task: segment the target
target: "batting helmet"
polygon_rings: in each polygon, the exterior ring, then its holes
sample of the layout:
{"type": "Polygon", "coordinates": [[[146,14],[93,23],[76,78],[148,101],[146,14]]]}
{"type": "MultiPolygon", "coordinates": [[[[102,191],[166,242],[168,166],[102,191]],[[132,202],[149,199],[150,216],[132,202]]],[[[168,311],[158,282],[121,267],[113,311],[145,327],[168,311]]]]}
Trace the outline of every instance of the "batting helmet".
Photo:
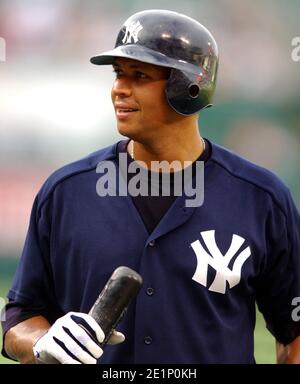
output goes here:
{"type": "Polygon", "coordinates": [[[125,21],[118,35],[114,49],[91,58],[91,62],[98,65],[113,64],[115,58],[120,57],[132,59],[152,64],[172,68],[171,73],[166,85],[166,96],[169,104],[178,113],[184,115],[190,115],[212,105],[212,99],[215,88],[218,63],[218,50],[217,45],[212,35],[205,27],[195,20],[187,16],[172,11],[162,10],[146,10],[135,14],[125,21]]]}

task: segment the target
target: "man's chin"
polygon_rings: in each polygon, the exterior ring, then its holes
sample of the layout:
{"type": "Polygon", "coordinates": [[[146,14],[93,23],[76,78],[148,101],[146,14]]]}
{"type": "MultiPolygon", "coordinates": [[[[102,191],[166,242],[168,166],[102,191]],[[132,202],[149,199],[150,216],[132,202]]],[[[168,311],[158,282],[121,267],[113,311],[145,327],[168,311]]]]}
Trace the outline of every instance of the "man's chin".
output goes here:
{"type": "Polygon", "coordinates": [[[117,128],[120,135],[128,137],[133,139],[137,136],[137,132],[133,127],[128,124],[121,123],[118,123],[117,128]]]}

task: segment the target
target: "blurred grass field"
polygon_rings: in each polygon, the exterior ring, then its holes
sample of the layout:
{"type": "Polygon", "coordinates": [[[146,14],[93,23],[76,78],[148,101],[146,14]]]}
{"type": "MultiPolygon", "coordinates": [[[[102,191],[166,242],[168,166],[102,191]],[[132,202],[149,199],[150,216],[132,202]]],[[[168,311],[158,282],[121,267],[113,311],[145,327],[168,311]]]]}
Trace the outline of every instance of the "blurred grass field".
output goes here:
{"type": "MultiPolygon", "coordinates": [[[[10,287],[12,277],[9,275],[4,275],[0,273],[0,298],[5,298],[9,287],[10,287]]],[[[4,358],[1,354],[0,359],[0,364],[11,364],[15,363],[14,361],[4,358]]],[[[0,327],[0,348],[2,351],[2,327],[0,327]]]]}
{"type": "MultiPolygon", "coordinates": [[[[255,354],[256,360],[258,364],[275,364],[275,343],[274,339],[266,329],[264,321],[260,313],[258,311],[257,315],[257,319],[255,335],[255,354]]],[[[8,289],[11,283],[12,277],[6,274],[3,276],[0,272],[0,297],[5,297],[8,289]]],[[[6,359],[2,356],[0,356],[0,364],[10,364],[14,363],[12,360],[6,359]]],[[[0,329],[1,341],[0,346],[2,350],[2,334],[0,329]]]]}

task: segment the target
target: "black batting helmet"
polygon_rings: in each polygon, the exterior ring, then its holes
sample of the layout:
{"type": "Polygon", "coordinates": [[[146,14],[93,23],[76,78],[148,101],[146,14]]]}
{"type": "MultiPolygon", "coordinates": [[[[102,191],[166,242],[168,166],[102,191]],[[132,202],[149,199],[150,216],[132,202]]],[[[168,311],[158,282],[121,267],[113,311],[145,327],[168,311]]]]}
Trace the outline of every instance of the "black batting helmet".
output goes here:
{"type": "Polygon", "coordinates": [[[166,87],[166,96],[169,104],[175,111],[183,115],[190,115],[212,105],[212,99],[215,88],[218,63],[218,50],[217,45],[212,35],[205,27],[195,20],[187,16],[172,11],[162,10],[146,10],[135,14],[125,21],[118,35],[114,49],[92,57],[91,62],[98,65],[113,64],[115,58],[120,57],[132,59],[156,65],[172,68],[166,87]]]}

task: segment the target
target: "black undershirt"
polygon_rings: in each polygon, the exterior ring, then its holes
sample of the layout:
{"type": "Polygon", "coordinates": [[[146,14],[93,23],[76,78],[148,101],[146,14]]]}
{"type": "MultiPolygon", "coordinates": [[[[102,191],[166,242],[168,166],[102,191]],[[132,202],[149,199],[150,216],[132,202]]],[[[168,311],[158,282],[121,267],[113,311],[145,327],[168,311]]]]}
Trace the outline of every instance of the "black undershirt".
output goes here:
{"type": "MultiPolygon", "coordinates": [[[[170,192],[169,196],[162,196],[162,181],[160,178],[158,187],[159,189],[159,196],[151,196],[150,194],[147,196],[142,196],[140,195],[132,197],[135,206],[140,215],[149,234],[153,232],[154,229],[176,199],[177,197],[174,193],[174,173],[170,173],[170,192]]],[[[196,161],[202,161],[205,162],[210,158],[211,152],[211,146],[209,142],[205,140],[206,145],[205,150],[199,157],[191,166],[192,168],[192,175],[194,176],[196,172],[196,161]]],[[[127,153],[127,161],[128,165],[134,161],[131,157],[127,151],[128,140],[123,140],[118,145],[118,153],[127,153]]],[[[127,172],[127,179],[128,183],[135,174],[127,172]]],[[[151,181],[151,172],[147,170],[148,176],[148,180],[151,181]]],[[[150,181],[149,183],[149,191],[150,189],[150,181]]]]}

